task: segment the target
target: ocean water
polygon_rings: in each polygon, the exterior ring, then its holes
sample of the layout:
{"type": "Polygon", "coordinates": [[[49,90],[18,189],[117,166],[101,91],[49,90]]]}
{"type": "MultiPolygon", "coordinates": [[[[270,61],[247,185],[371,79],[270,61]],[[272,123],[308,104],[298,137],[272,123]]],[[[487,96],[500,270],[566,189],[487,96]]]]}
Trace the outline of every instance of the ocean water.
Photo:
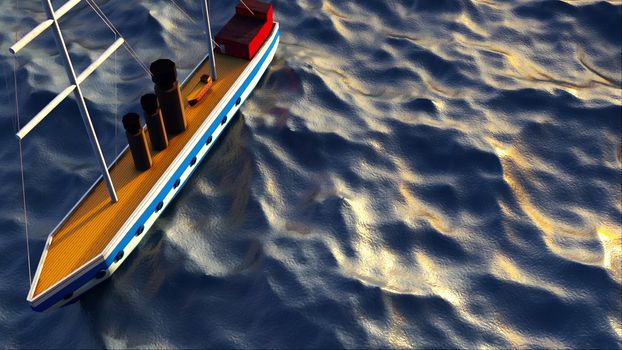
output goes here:
{"type": "MultiPolygon", "coordinates": [[[[83,295],[79,302],[50,313],[33,313],[25,299],[29,285],[18,143],[13,133],[68,84],[50,32],[12,58],[7,47],[45,17],[38,0],[0,0],[0,348],[120,348],[124,347],[237,348],[508,348],[512,347],[575,348],[622,348],[622,5],[621,1],[433,0],[388,1],[304,0],[272,0],[282,32],[281,43],[272,65],[210,155],[114,277],[83,295]]],[[[76,105],[68,99],[22,142],[31,261],[34,270],[48,233],[99,175],[76,105]]],[[[199,1],[175,0],[96,1],[146,64],[162,56],[174,59],[184,77],[206,50],[199,1]]],[[[118,119],[126,112],[139,110],[138,98],[152,87],[147,75],[125,50],[119,50],[83,87],[107,161],[111,162],[126,142],[118,119]]],[[[114,35],[84,2],[60,21],[78,72],[114,41],[114,35]]],[[[214,32],[232,15],[235,1],[211,0],[214,32]]]]}

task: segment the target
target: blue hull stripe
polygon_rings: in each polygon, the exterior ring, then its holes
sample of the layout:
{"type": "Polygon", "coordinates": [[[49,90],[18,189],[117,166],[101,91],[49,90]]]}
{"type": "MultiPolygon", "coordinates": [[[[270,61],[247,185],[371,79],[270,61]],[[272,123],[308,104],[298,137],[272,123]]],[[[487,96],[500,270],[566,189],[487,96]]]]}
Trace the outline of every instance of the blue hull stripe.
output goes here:
{"type": "MultiPolygon", "coordinates": [[[[84,274],[57,293],[47,299],[37,306],[31,306],[34,311],[43,311],[54,305],[58,302],[65,296],[75,291],[94,278],[99,271],[107,269],[114,263],[114,259],[121,250],[125,249],[134,236],[137,229],[146,222],[149,217],[153,214],[159,202],[163,201],[174,186],[175,181],[180,177],[190,164],[191,159],[194,158],[205,145],[208,137],[212,135],[223,119],[232,109],[236,101],[243,93],[253,80],[278,41],[281,32],[277,31],[265,55],[261,58],[247,78],[229,101],[201,139],[191,151],[180,167],[176,171],[153,201],[123,238],[104,262],[99,264],[94,268],[84,274]]],[[[181,183],[171,200],[172,201],[183,187],[194,172],[198,165],[209,152],[218,138],[218,137],[210,143],[208,150],[204,153],[203,158],[197,160],[197,164],[191,168],[191,172],[183,183],[181,183]]]]}

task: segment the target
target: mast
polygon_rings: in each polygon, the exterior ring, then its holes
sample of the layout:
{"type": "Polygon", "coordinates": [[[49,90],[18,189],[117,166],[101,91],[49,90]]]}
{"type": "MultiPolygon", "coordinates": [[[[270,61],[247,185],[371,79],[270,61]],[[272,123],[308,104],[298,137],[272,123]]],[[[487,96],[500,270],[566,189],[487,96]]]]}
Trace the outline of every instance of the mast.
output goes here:
{"type": "Polygon", "coordinates": [[[71,83],[76,86],[74,92],[78,105],[93,151],[94,152],[110,197],[113,202],[117,202],[118,198],[108,170],[107,165],[97,138],[83,94],[79,83],[70,57],[65,44],[63,36],[52,5],[50,0],[41,0],[43,6],[49,19],[53,19],[53,29],[56,43],[63,54],[63,58],[67,75],[71,83]]]}
{"type": "Polygon", "coordinates": [[[217,81],[217,76],[216,72],[214,52],[213,42],[209,14],[209,0],[203,0],[204,4],[203,9],[205,24],[207,29],[208,43],[210,59],[210,71],[213,81],[217,81]]]}
{"type": "Polygon", "coordinates": [[[71,0],[64,4],[58,11],[54,10],[50,0],[40,0],[48,19],[40,24],[11,47],[10,52],[15,54],[48,28],[52,27],[57,47],[61,53],[67,75],[71,84],[51,101],[21,129],[15,134],[21,140],[70,94],[74,92],[92,149],[95,155],[112,203],[119,201],[113,184],[96,134],[91,119],[80,85],[93,72],[124,43],[124,38],[119,38],[80,74],[76,75],[71,58],[68,52],[58,20],[63,15],[81,1],[79,0],[71,0]]]}

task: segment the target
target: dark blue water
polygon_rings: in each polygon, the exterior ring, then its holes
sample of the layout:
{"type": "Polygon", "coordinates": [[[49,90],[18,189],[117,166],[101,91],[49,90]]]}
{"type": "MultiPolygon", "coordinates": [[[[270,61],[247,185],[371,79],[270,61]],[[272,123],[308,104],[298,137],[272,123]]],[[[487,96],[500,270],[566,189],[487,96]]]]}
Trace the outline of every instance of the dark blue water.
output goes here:
{"type": "MultiPolygon", "coordinates": [[[[253,348],[477,347],[622,348],[622,4],[618,1],[431,0],[393,1],[272,1],[283,35],[274,62],[227,132],[179,196],[116,274],[72,305],[46,315],[32,312],[26,300],[28,281],[13,79],[15,63],[21,126],[68,84],[50,32],[13,58],[7,52],[16,34],[23,35],[45,17],[38,1],[0,0],[0,348],[176,347],[253,348]]],[[[25,178],[33,269],[49,232],[99,175],[75,103],[69,99],[24,140],[25,178]]],[[[199,1],[177,0],[193,19],[186,18],[169,0],[99,1],[100,5],[146,63],[163,56],[175,59],[183,77],[205,52],[199,1]]],[[[84,90],[107,159],[110,163],[125,144],[118,117],[138,107],[138,98],[152,87],[148,77],[123,49],[88,80],[84,90]]],[[[60,22],[79,72],[114,41],[114,36],[84,3],[60,22]]],[[[213,24],[217,31],[232,14],[235,1],[212,1],[213,24]]]]}

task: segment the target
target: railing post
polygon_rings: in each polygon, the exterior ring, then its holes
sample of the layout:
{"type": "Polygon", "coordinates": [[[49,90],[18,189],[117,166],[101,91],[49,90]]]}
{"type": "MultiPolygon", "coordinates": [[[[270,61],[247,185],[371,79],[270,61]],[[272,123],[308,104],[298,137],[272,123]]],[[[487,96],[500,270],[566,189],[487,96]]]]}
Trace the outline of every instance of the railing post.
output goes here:
{"type": "Polygon", "coordinates": [[[213,41],[210,22],[208,4],[209,0],[204,0],[204,12],[203,10],[204,16],[205,24],[207,28],[208,44],[209,48],[210,60],[210,70],[213,82],[217,80],[217,76],[216,72],[213,41]]]}
{"type": "Polygon", "coordinates": [[[66,46],[64,40],[56,15],[50,0],[41,0],[42,5],[49,19],[53,20],[53,29],[57,46],[64,60],[66,72],[71,84],[77,85],[74,91],[83,121],[94,153],[96,157],[105,183],[112,202],[117,202],[118,200],[111,178],[92,123],[74,68],[66,46]]]}

